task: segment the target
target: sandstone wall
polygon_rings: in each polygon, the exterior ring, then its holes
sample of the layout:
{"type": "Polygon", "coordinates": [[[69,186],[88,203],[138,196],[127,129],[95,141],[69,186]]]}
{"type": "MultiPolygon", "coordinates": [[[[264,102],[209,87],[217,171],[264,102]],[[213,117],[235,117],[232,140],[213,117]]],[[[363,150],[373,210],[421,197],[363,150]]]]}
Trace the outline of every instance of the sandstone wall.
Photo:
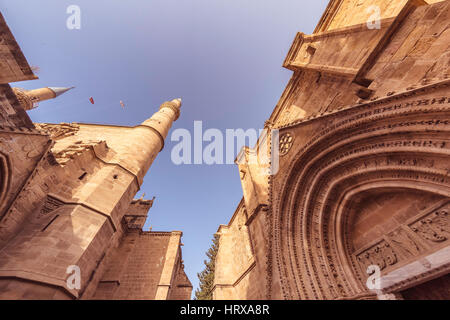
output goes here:
{"type": "Polygon", "coordinates": [[[366,26],[348,26],[344,29],[337,29],[317,35],[306,36],[301,34],[297,36],[285,62],[285,67],[293,70],[294,74],[269,121],[279,126],[298,120],[320,115],[363,102],[448,78],[449,60],[448,33],[449,5],[447,0],[433,5],[413,6],[400,17],[382,20],[381,29],[368,30],[366,26]]]}
{"type": "MultiPolygon", "coordinates": [[[[180,115],[181,99],[164,103],[153,116],[142,124],[132,128],[118,126],[75,124],[32,124],[18,98],[11,89],[8,82],[35,79],[30,67],[4,20],[0,14],[0,237],[0,299],[20,298],[27,299],[86,299],[92,297],[108,266],[122,261],[118,258],[114,261],[120,243],[127,248],[135,241],[134,254],[130,260],[128,273],[124,273],[122,286],[118,293],[119,297],[138,298],[142,299],[167,298],[175,281],[174,266],[181,266],[180,232],[164,234],[169,240],[168,244],[154,239],[155,233],[141,232],[152,201],[140,200],[132,201],[153,161],[163,147],[165,138],[173,123],[180,115]],[[68,267],[77,266],[81,272],[81,288],[70,289],[67,285],[68,267]],[[165,262],[161,270],[148,264],[160,263],[165,262]]],[[[175,296],[180,297],[188,293],[189,282],[181,276],[185,273],[178,270],[181,278],[177,280],[182,288],[175,296]]],[[[126,248],[123,257],[127,256],[126,248]]]]}
{"type": "Polygon", "coordinates": [[[264,274],[263,267],[267,250],[265,235],[264,214],[260,208],[250,220],[242,199],[233,217],[227,226],[221,226],[217,232],[220,236],[219,245],[219,249],[216,260],[215,285],[213,293],[214,299],[264,299],[265,286],[267,285],[266,280],[260,275],[264,274]]]}
{"type": "MultiPolygon", "coordinates": [[[[341,28],[353,25],[366,23],[374,13],[374,11],[369,9],[373,6],[376,6],[380,8],[381,19],[389,18],[397,16],[400,11],[407,2],[408,0],[387,1],[385,0],[331,0],[329,6],[330,12],[327,12],[329,15],[322,25],[320,23],[316,32],[321,32],[329,30],[341,28]]],[[[424,3],[430,4],[443,1],[444,0],[425,0],[424,3]]]]}
{"type": "MultiPolygon", "coordinates": [[[[449,27],[450,1],[433,1],[432,6],[420,1],[332,1],[319,27],[326,26],[320,32],[310,36],[298,33],[284,65],[295,72],[266,126],[280,130],[280,170],[268,179],[269,200],[267,205],[247,214],[245,219],[255,264],[250,268],[243,262],[242,241],[237,240],[242,233],[237,218],[247,205],[252,209],[261,205],[253,191],[247,168],[240,164],[244,198],[228,225],[219,229],[221,247],[217,260],[215,299],[267,298],[272,299],[376,299],[385,297],[367,289],[368,265],[379,265],[384,283],[382,291],[398,298],[405,292],[405,297],[427,297],[426,288],[438,289],[432,280],[446,275],[450,269],[449,253],[448,204],[450,192],[445,166],[448,161],[447,151],[449,90],[449,27]],[[381,29],[368,31],[362,9],[372,4],[381,5],[384,12],[381,29]],[[242,258],[231,256],[236,252],[242,258]]],[[[427,295],[442,297],[446,294],[427,295]]]]}
{"type": "Polygon", "coordinates": [[[157,288],[165,261],[170,237],[170,233],[161,234],[148,232],[144,233],[136,231],[126,235],[114,256],[109,263],[107,269],[98,286],[94,299],[143,299],[154,300],[157,288]]]}

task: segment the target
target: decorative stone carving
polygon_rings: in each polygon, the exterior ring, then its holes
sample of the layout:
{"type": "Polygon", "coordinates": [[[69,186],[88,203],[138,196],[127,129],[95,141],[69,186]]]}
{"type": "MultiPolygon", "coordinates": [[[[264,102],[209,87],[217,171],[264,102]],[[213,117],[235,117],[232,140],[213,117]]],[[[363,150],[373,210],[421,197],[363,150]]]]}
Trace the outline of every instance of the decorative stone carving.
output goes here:
{"type": "Polygon", "coordinates": [[[57,124],[52,124],[40,123],[42,124],[35,123],[35,127],[42,132],[50,136],[52,140],[57,140],[62,139],[66,137],[74,135],[78,132],[80,127],[78,125],[74,124],[65,123],[57,124]]]}
{"type": "Polygon", "coordinates": [[[426,240],[438,243],[442,242],[447,240],[450,235],[450,225],[449,220],[448,209],[441,209],[433,212],[410,226],[413,231],[421,237],[426,240]]]}
{"type": "MultiPolygon", "coordinates": [[[[357,259],[351,258],[353,250],[348,242],[348,231],[336,235],[336,219],[346,220],[346,210],[340,211],[338,205],[345,208],[346,204],[340,204],[339,200],[348,192],[357,186],[374,184],[378,189],[384,180],[387,185],[396,184],[414,189],[427,184],[437,192],[436,185],[446,186],[450,184],[444,162],[436,160],[439,153],[444,158],[449,147],[444,135],[448,135],[450,121],[441,115],[448,107],[448,94],[442,92],[449,84],[443,83],[418,92],[392,96],[335,113],[314,121],[323,121],[327,125],[300,148],[293,145],[290,152],[295,152],[295,156],[289,164],[280,161],[280,172],[269,180],[271,199],[269,219],[269,251],[267,259],[269,281],[278,281],[281,289],[276,295],[288,299],[325,299],[357,295],[367,290],[364,284],[367,278],[366,270],[360,272],[369,264],[378,264],[385,269],[396,266],[402,260],[422,249],[421,242],[416,248],[412,240],[416,240],[414,232],[409,233],[410,239],[402,232],[392,234],[393,240],[386,236],[380,246],[371,248],[357,259]],[[273,267],[280,278],[272,280],[273,267]],[[346,270],[342,263],[346,258],[350,264],[346,270]],[[358,279],[359,284],[348,280],[358,279]],[[349,274],[347,270],[353,270],[354,274],[349,274]]],[[[307,132],[310,120],[299,121],[283,128],[296,133],[307,132]]],[[[272,296],[270,284],[268,296],[272,296]]]]}
{"type": "Polygon", "coordinates": [[[401,226],[395,230],[387,235],[388,239],[403,256],[408,257],[418,256],[421,252],[423,250],[409,234],[401,226]]]}
{"type": "MultiPolygon", "coordinates": [[[[355,252],[355,259],[359,264],[361,271],[361,279],[364,280],[368,277],[366,272],[369,265],[378,265],[380,270],[393,269],[388,267],[395,265],[393,268],[401,267],[403,262],[407,263],[414,257],[419,258],[424,254],[432,252],[434,247],[447,240],[450,233],[448,219],[448,205],[443,207],[441,202],[439,210],[435,208],[431,211],[421,212],[415,217],[397,228],[393,231],[386,234],[371,247],[355,252]],[[427,240],[429,243],[425,243],[422,239],[427,240]]],[[[392,270],[385,270],[386,273],[392,270]]]]}
{"type": "Polygon", "coordinates": [[[374,265],[378,266],[382,271],[387,267],[393,265],[398,262],[397,256],[393,250],[390,246],[386,241],[382,240],[382,241],[358,254],[357,257],[363,272],[365,273],[367,269],[370,265],[374,265]]]}
{"type": "Polygon", "coordinates": [[[22,88],[12,88],[13,91],[22,107],[26,110],[32,110],[34,107],[34,103],[30,97],[30,96],[25,93],[22,88]]]}
{"type": "Polygon", "coordinates": [[[285,133],[287,134],[282,135],[279,140],[279,151],[281,156],[286,155],[289,151],[291,148],[293,144],[294,138],[290,133],[285,133]]]}

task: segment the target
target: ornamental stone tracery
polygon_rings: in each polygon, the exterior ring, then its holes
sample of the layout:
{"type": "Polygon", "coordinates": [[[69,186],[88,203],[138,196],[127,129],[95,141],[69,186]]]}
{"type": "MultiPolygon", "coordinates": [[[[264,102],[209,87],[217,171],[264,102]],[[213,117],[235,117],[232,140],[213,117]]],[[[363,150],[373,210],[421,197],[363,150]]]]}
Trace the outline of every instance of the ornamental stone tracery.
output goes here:
{"type": "Polygon", "coordinates": [[[281,156],[285,155],[288,153],[292,146],[294,141],[294,137],[289,133],[286,133],[282,135],[279,140],[279,152],[281,156]]]}

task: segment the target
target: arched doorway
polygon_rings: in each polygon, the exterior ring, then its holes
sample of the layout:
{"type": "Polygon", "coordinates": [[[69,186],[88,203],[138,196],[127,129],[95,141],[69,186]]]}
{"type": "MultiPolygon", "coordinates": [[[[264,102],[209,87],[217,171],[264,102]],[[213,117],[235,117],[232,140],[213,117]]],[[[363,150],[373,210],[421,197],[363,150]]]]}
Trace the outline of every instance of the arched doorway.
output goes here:
{"type": "MultiPolygon", "coordinates": [[[[413,108],[402,114],[396,113],[395,108],[380,108],[375,112],[348,113],[349,120],[337,122],[318,133],[296,149],[295,144],[291,149],[291,154],[280,160],[280,172],[271,179],[269,225],[268,298],[301,299],[353,299],[376,298],[378,294],[366,288],[367,266],[373,264],[379,265],[383,276],[438,251],[449,246],[450,235],[442,236],[446,229],[436,232],[435,225],[448,223],[447,206],[450,199],[450,179],[448,175],[449,147],[448,142],[448,126],[436,128],[434,118],[443,110],[435,109],[426,114],[413,108]],[[418,248],[413,247],[418,242],[418,248]]],[[[410,285],[419,285],[422,280],[405,278],[399,283],[392,284],[387,292],[398,292],[410,285]]],[[[280,135],[288,131],[293,136],[300,136],[305,130],[296,133],[297,127],[284,128],[280,135]]],[[[441,272],[450,270],[450,265],[438,265],[435,276],[441,272]]],[[[431,277],[435,271],[431,265],[432,272],[426,272],[431,277]]]]}

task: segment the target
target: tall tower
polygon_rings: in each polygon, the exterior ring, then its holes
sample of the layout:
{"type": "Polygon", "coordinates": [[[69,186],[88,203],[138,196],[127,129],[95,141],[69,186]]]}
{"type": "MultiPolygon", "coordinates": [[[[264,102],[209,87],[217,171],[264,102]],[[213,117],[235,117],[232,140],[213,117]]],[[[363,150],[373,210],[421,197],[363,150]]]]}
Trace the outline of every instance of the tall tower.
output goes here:
{"type": "Polygon", "coordinates": [[[34,90],[12,89],[8,83],[36,78],[0,13],[0,42],[2,46],[0,60],[0,299],[89,299],[106,287],[108,296],[131,299],[190,298],[191,286],[184,272],[181,254],[181,232],[153,232],[141,230],[151,201],[142,200],[132,201],[143,183],[143,177],[162,148],[171,126],[180,114],[181,99],[165,102],[150,119],[132,127],[103,124],[69,123],[51,124],[47,123],[33,124],[25,111],[35,108],[37,102],[54,99],[71,88],[43,88],[34,90]],[[113,289],[119,289],[116,296],[113,289]]]}
{"type": "Polygon", "coordinates": [[[43,88],[31,90],[27,90],[19,88],[13,88],[13,91],[17,97],[19,101],[25,110],[31,110],[37,107],[37,103],[47,100],[53,99],[57,97],[74,88],[74,87],[67,88],[59,87],[47,87],[43,88]]]}
{"type": "Polygon", "coordinates": [[[173,99],[175,100],[164,102],[153,116],[137,126],[132,128],[131,132],[124,133],[122,138],[109,143],[113,149],[116,142],[120,144],[120,150],[122,150],[115,160],[123,166],[135,174],[140,184],[142,184],[144,176],[159,153],[164,147],[164,141],[174,121],[178,119],[180,115],[180,110],[182,103],[181,99],[173,99]]]}
{"type": "MultiPolygon", "coordinates": [[[[27,188],[20,192],[0,224],[0,258],[0,299],[20,298],[35,299],[88,299],[93,296],[101,279],[109,283],[109,273],[102,277],[103,269],[116,254],[128,257],[129,253],[116,250],[128,229],[122,224],[134,197],[141,187],[145,175],[155,159],[164,146],[164,142],[174,121],[180,116],[181,99],[176,99],[162,104],[151,118],[134,127],[93,124],[39,124],[39,130],[48,134],[54,143],[50,151],[54,158],[52,162],[43,161],[34,169],[41,173],[30,180],[27,188]],[[80,286],[73,288],[67,284],[69,266],[79,266],[81,275],[80,286]],[[30,197],[38,198],[34,204],[30,197]],[[35,203],[40,204],[37,210],[35,203]]],[[[145,278],[147,290],[133,292],[133,297],[155,298],[158,291],[158,299],[171,297],[170,287],[178,288],[173,294],[183,290],[178,285],[183,279],[180,243],[181,233],[147,233],[143,235],[139,232],[127,238],[145,255],[146,262],[163,257],[164,265],[145,278]],[[148,253],[146,247],[160,248],[161,255],[157,257],[148,253]]],[[[140,271],[125,270],[112,274],[119,279],[140,271]]],[[[25,162],[27,154],[14,163],[25,162]]],[[[38,96],[43,98],[48,91],[43,91],[38,96]]]]}

